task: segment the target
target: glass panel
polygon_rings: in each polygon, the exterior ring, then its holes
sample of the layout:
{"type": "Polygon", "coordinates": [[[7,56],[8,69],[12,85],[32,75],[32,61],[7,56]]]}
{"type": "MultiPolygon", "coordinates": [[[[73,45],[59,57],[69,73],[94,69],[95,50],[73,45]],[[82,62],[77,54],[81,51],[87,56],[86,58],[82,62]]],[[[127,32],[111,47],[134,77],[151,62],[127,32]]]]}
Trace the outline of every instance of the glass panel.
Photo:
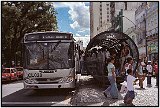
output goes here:
{"type": "Polygon", "coordinates": [[[68,59],[69,59],[68,55],[69,53],[69,49],[70,43],[55,43],[57,44],[50,43],[49,46],[49,69],[53,69],[64,68],[69,68],[68,59]]]}
{"type": "Polygon", "coordinates": [[[135,72],[136,69],[138,64],[137,62],[139,57],[139,53],[136,45],[132,39],[128,36],[122,33],[116,32],[103,32],[92,39],[88,45],[86,49],[85,59],[87,63],[86,67],[88,72],[91,72],[91,74],[96,75],[103,74],[105,67],[104,68],[105,64],[104,57],[103,59],[99,58],[104,56],[101,56],[101,53],[107,53],[105,52],[109,51],[110,55],[114,56],[116,60],[115,61],[115,66],[117,70],[118,71],[122,70],[122,66],[124,65],[124,61],[122,65],[122,63],[121,60],[123,56],[128,57],[128,56],[132,56],[134,58],[133,71],[135,72]],[[122,55],[121,54],[121,53],[124,48],[126,52],[122,55]],[[103,65],[98,65],[101,64],[103,65]]]}
{"type": "Polygon", "coordinates": [[[73,45],[70,44],[72,43],[63,43],[59,41],[60,42],[54,43],[30,43],[25,45],[26,47],[26,68],[33,69],[54,69],[69,68],[68,60],[71,58],[73,52],[69,49],[71,49],[73,45]]]}

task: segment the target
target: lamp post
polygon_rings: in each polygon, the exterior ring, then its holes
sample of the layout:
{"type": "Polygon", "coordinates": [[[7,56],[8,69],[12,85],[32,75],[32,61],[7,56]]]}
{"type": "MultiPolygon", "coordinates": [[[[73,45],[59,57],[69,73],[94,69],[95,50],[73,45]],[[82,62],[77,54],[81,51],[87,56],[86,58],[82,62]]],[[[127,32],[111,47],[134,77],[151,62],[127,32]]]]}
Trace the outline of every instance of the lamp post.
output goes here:
{"type": "Polygon", "coordinates": [[[125,16],[121,15],[123,16],[118,16],[120,17],[124,17],[128,20],[133,24],[135,25],[135,30],[137,28],[141,31],[145,31],[144,36],[145,34],[145,44],[146,50],[145,48],[146,52],[146,56],[148,59],[147,52],[147,43],[146,30],[146,20],[144,16],[144,20],[143,20],[145,24],[145,30],[140,29],[142,28],[137,27],[135,23],[131,20],[125,16]]]}

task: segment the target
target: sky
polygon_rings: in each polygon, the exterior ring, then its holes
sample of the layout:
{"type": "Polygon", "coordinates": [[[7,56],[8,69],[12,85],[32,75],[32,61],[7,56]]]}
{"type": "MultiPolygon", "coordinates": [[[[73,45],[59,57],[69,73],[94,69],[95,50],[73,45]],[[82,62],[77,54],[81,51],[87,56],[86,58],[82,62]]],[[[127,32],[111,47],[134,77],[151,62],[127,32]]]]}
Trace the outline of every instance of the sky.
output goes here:
{"type": "Polygon", "coordinates": [[[58,26],[58,30],[61,32],[69,32],[73,33],[74,37],[77,41],[79,40],[83,40],[83,46],[86,47],[90,39],[90,21],[89,6],[89,2],[53,2],[53,6],[54,6],[57,13],[56,18],[57,16],[58,26]]]}

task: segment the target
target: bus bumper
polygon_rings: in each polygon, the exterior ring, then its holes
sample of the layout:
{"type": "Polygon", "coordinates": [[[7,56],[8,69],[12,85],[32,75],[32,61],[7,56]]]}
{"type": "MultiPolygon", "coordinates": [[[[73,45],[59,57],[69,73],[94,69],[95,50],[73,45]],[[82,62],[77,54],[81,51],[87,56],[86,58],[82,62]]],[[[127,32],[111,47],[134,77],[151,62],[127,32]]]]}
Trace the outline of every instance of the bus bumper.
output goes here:
{"type": "Polygon", "coordinates": [[[46,89],[59,88],[75,88],[75,81],[74,81],[67,83],[51,84],[29,84],[24,81],[23,84],[24,82],[24,89],[46,89]]]}

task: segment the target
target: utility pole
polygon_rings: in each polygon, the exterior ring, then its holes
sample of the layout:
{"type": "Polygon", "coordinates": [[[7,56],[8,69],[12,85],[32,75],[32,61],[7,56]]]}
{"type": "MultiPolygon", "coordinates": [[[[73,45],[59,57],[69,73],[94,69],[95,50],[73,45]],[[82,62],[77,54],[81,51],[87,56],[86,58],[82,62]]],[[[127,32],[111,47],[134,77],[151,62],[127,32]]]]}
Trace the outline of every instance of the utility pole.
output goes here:
{"type": "Polygon", "coordinates": [[[147,51],[148,53],[147,46],[147,41],[146,28],[146,18],[144,17],[145,29],[145,34],[144,32],[145,38],[145,42],[146,52],[146,56],[148,60],[148,55],[147,51]]]}

